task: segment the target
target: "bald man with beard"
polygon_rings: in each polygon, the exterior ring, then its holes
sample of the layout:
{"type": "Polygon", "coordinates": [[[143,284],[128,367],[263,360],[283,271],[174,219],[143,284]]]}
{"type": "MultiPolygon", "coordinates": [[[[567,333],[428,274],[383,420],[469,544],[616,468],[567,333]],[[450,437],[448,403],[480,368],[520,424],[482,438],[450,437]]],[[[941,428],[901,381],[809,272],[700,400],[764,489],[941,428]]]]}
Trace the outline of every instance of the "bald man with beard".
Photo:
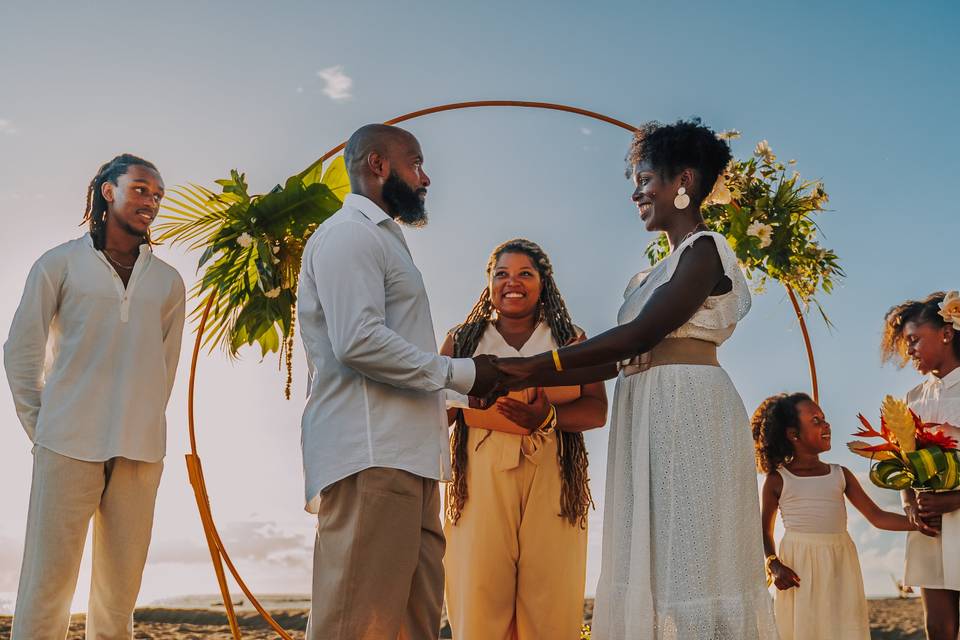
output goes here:
{"type": "Polygon", "coordinates": [[[450,478],[450,455],[443,389],[481,397],[490,394],[500,378],[492,357],[454,358],[439,355],[424,283],[411,255],[400,225],[418,227],[426,224],[425,200],[430,181],[423,168],[423,154],[416,137],[401,128],[377,124],[360,127],[346,144],[345,159],[352,189],[339,211],[322,224],[305,245],[299,287],[298,316],[309,365],[309,392],[301,424],[307,510],[319,517],[315,544],[312,607],[306,637],[315,640],[437,640],[443,597],[443,538],[438,481],[450,478]]]}

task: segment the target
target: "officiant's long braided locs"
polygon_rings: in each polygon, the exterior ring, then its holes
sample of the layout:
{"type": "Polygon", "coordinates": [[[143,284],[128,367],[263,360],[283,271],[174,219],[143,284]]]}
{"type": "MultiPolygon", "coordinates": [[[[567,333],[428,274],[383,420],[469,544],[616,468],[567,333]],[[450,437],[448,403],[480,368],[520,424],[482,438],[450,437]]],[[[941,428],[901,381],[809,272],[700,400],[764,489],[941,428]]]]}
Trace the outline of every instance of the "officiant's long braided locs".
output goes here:
{"type": "MultiPolygon", "coordinates": [[[[578,334],[554,280],[552,265],[547,255],[537,244],[525,239],[514,239],[501,244],[492,253],[487,265],[488,278],[503,253],[522,253],[531,258],[539,272],[542,285],[538,319],[546,321],[557,344],[562,346],[570,342],[578,334]]],[[[561,470],[561,494],[560,515],[572,524],[585,528],[589,509],[593,504],[588,482],[588,457],[582,433],[557,431],[563,443],[558,449],[558,457],[561,470]]],[[[458,412],[451,445],[453,456],[452,468],[453,478],[447,486],[446,514],[454,524],[458,521],[467,498],[468,430],[462,412],[458,412]]],[[[489,287],[485,287],[479,299],[465,321],[453,331],[454,357],[472,357],[494,313],[489,287]]]]}

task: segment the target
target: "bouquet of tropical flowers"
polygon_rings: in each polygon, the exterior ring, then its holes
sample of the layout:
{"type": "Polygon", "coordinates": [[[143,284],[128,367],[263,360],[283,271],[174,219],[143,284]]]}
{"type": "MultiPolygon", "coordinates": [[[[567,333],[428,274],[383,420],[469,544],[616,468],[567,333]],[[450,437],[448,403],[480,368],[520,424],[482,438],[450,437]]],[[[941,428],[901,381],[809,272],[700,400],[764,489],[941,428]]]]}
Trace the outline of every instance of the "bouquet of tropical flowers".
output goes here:
{"type": "Polygon", "coordinates": [[[888,395],[884,400],[881,409],[881,422],[880,431],[875,430],[862,414],[858,415],[862,428],[852,435],[869,438],[879,438],[884,441],[875,445],[858,439],[847,444],[849,448],[855,454],[874,460],[870,473],[870,480],[879,487],[898,490],[909,488],[925,490],[951,490],[960,486],[960,457],[957,440],[944,432],[943,425],[923,422],[903,401],[888,395]]]}

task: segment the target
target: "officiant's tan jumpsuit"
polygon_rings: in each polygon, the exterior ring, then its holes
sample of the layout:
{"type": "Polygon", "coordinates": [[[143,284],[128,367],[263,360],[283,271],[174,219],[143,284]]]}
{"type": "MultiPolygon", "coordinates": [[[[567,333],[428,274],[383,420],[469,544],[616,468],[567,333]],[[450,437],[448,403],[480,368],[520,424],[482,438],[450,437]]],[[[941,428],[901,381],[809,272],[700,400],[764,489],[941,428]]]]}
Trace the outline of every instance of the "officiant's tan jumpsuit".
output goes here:
{"type": "MultiPolygon", "coordinates": [[[[507,420],[493,410],[483,411],[465,411],[469,427],[467,476],[468,498],[456,526],[447,519],[444,529],[448,543],[445,558],[447,611],[455,640],[578,640],[582,623],[586,557],[587,530],[560,517],[561,471],[558,459],[558,434],[524,436],[481,428],[485,420],[507,420]]],[[[548,328],[542,323],[519,352],[509,346],[491,324],[475,351],[506,357],[537,354],[556,348],[548,328]]],[[[562,401],[549,391],[548,395],[555,403],[562,401]]]]}

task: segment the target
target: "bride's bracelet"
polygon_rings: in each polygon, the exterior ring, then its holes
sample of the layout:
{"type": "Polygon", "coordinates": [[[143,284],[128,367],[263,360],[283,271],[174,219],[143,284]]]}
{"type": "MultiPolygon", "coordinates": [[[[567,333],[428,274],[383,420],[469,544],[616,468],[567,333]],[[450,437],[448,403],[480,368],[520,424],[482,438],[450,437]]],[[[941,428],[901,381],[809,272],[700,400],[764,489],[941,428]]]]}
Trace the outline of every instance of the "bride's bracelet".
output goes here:
{"type": "Polygon", "coordinates": [[[563,370],[562,364],[559,356],[558,349],[554,349],[552,352],[552,356],[556,372],[562,372],[563,370]]]}

